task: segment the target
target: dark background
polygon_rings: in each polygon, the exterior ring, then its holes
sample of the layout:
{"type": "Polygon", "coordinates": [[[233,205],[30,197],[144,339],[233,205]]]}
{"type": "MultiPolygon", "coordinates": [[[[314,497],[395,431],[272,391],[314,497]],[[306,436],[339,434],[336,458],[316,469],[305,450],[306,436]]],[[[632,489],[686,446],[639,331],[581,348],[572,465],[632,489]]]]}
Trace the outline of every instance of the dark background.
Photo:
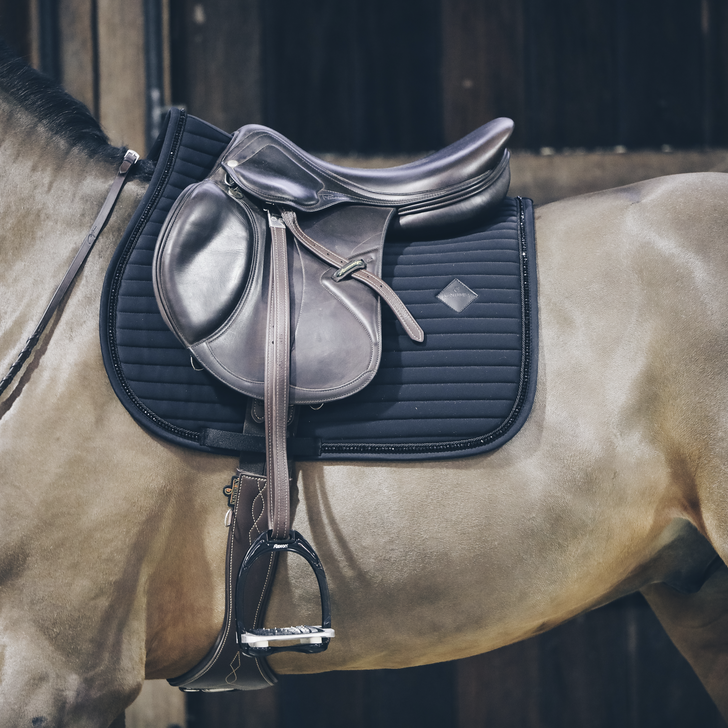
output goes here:
{"type": "Polygon", "coordinates": [[[123,0],[124,14],[110,12],[115,0],[0,0],[0,31],[23,54],[49,74],[74,87],[80,71],[71,67],[74,57],[86,54],[90,107],[99,106],[110,64],[125,65],[124,53],[145,53],[146,89],[159,88],[163,103],[184,104],[190,111],[230,132],[249,121],[271,125],[308,150],[368,154],[416,153],[442,147],[496,116],[509,116],[517,122],[511,147],[519,149],[561,148],[697,148],[728,145],[728,4],[723,0],[203,0],[123,0]],[[134,36],[135,14],[144,28],[143,46],[132,50],[109,49],[122,33],[134,36]],[[123,21],[125,29],[108,27],[123,21]]]}

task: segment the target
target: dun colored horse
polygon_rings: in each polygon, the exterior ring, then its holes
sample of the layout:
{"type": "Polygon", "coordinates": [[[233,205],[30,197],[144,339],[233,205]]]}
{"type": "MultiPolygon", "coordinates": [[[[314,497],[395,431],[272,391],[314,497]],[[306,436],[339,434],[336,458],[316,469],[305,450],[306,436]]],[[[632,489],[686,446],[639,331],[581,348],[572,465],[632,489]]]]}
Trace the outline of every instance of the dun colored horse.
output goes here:
{"type": "MultiPolygon", "coordinates": [[[[728,325],[728,175],[708,174],[665,178],[552,204],[536,211],[541,331],[538,388],[532,415],[518,435],[493,454],[450,461],[393,464],[307,463],[297,467],[295,528],[306,534],[327,568],[337,635],[327,652],[317,656],[277,655],[270,662],[278,673],[404,667],[474,655],[529,637],[619,596],[641,590],[724,714],[728,715],[728,570],[718,558],[728,559],[728,325]]],[[[99,345],[98,310],[102,280],[112,252],[145,189],[144,167],[126,187],[109,224],[29,364],[0,401],[0,726],[106,726],[134,700],[145,678],[173,677],[192,667],[211,646],[223,618],[226,502],[220,492],[237,463],[231,458],[191,453],[156,440],[135,424],[114,395],[104,372],[99,345]]],[[[83,109],[33,73],[2,57],[0,88],[0,372],[7,371],[41,315],[105,197],[122,157],[83,109]]],[[[268,618],[275,625],[317,621],[317,594],[306,566],[292,563],[279,568],[268,618]]]]}

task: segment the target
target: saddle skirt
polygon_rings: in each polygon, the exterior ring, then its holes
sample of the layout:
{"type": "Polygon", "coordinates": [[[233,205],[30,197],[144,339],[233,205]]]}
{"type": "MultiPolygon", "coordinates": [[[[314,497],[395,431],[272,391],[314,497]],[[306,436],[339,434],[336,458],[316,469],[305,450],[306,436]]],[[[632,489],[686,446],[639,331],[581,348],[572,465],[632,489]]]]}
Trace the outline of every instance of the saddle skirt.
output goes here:
{"type": "MultiPolygon", "coordinates": [[[[210,179],[188,188],[177,201],[160,236],[154,267],[155,290],[164,320],[200,364],[228,386],[248,396],[264,399],[265,340],[269,287],[270,247],[267,243],[267,215],[258,205],[242,196],[234,199],[210,179]]],[[[325,264],[289,235],[288,274],[292,316],[291,369],[291,401],[297,404],[318,403],[349,396],[368,384],[378,369],[381,353],[380,305],[372,290],[352,279],[334,282],[335,269],[325,264]]],[[[347,207],[345,216],[338,210],[306,215],[305,229],[343,257],[356,257],[364,261],[369,271],[379,276],[384,232],[392,209],[357,206],[347,207]]]]}

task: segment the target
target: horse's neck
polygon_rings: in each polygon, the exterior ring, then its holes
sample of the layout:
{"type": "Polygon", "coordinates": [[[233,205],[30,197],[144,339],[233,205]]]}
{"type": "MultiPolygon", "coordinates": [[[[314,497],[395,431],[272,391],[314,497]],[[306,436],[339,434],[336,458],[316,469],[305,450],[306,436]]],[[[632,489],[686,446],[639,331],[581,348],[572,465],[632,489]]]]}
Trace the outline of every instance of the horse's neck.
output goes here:
{"type": "MultiPolygon", "coordinates": [[[[117,172],[116,168],[108,162],[95,159],[55,138],[27,118],[22,110],[9,110],[0,104],[0,170],[0,290],[4,291],[0,299],[0,378],[5,373],[35,326],[99,211],[117,172]]],[[[142,184],[129,184],[124,192],[105,231],[99,239],[87,265],[100,282],[100,261],[107,261],[143,191],[142,184]]]]}

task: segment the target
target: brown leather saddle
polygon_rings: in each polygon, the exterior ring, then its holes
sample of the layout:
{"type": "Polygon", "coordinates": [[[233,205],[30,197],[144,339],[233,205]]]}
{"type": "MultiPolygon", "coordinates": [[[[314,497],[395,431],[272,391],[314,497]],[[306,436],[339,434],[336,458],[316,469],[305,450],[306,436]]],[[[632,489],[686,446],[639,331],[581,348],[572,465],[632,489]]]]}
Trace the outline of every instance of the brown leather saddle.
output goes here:
{"type": "Polygon", "coordinates": [[[475,224],[486,217],[506,194],[510,180],[506,142],[514,126],[509,119],[497,119],[443,150],[413,164],[387,169],[346,169],[312,157],[275,131],[253,124],[238,130],[210,177],[184,191],[169,214],[157,245],[154,284],[160,308],[168,324],[200,364],[230,387],[256,399],[264,399],[264,346],[270,279],[271,233],[282,220],[289,231],[287,289],[290,293],[292,332],[290,390],[292,403],[311,404],[342,398],[362,389],[376,373],[380,355],[379,296],[386,298],[410,337],[418,341],[423,333],[379,276],[385,234],[434,235],[475,224]]]}
{"type": "Polygon", "coordinates": [[[422,343],[425,334],[393,291],[380,277],[383,246],[387,235],[428,237],[472,226],[486,219],[506,195],[510,181],[509,155],[505,145],[514,127],[511,119],[494,120],[446,148],[412,164],[386,169],[352,169],[334,165],[309,155],[277,132],[259,125],[244,126],[235,135],[208,178],[185,189],[171,209],[156,245],[153,273],[155,295],[166,323],[201,366],[230,387],[264,404],[257,421],[266,438],[266,470],[242,463],[230,489],[233,518],[237,518],[237,489],[255,488],[269,519],[239,568],[237,596],[237,641],[243,654],[260,659],[286,648],[309,652],[324,650],[332,636],[324,571],[312,547],[291,528],[289,470],[286,445],[293,404],[317,404],[346,397],[365,387],[376,374],[381,353],[380,298],[390,306],[409,338],[422,343]],[[265,630],[247,620],[243,598],[254,561],[261,560],[270,568],[281,551],[293,551],[307,560],[317,576],[322,597],[322,625],[265,630]]]}

